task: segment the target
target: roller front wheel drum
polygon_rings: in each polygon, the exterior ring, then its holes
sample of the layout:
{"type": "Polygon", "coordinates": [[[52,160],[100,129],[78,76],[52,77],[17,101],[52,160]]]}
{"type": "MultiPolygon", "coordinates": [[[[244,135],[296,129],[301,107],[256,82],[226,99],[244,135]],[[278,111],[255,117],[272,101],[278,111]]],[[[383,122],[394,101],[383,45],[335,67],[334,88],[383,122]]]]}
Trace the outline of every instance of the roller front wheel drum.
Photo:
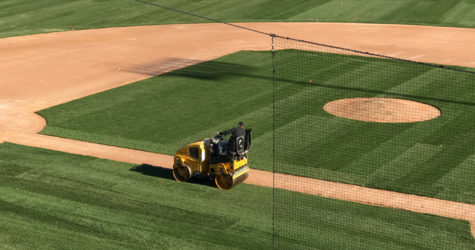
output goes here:
{"type": "Polygon", "coordinates": [[[190,180],[192,175],[190,167],[186,165],[184,166],[176,166],[176,164],[173,168],[173,175],[176,180],[180,182],[186,182],[190,180]]]}
{"type": "Polygon", "coordinates": [[[233,176],[227,175],[219,175],[215,177],[215,181],[216,185],[219,189],[230,189],[235,186],[241,183],[248,178],[248,173],[245,173],[236,178],[231,177],[233,176]]]}
{"type": "Polygon", "coordinates": [[[233,187],[234,185],[232,176],[228,175],[219,175],[215,177],[215,181],[216,185],[219,189],[229,189],[233,187]]]}

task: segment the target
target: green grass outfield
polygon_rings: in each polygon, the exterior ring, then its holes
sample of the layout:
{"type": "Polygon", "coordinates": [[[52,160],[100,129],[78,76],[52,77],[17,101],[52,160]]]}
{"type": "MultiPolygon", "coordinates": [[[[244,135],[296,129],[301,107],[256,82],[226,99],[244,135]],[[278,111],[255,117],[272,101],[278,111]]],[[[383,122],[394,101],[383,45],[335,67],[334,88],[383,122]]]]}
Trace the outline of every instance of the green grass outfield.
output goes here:
{"type": "MultiPolygon", "coordinates": [[[[475,81],[474,75],[414,64],[363,57],[291,51],[279,51],[276,56],[277,74],[289,78],[276,84],[276,170],[280,172],[359,185],[470,203],[475,203],[475,133],[472,128],[475,121],[474,93],[466,90],[473,88],[475,81]],[[386,124],[362,122],[333,117],[322,110],[323,105],[330,101],[342,98],[384,96],[414,100],[434,105],[442,111],[442,116],[430,121],[405,124],[386,124]],[[307,79],[315,79],[310,85],[307,79]]],[[[146,80],[80,99],[38,112],[49,121],[42,133],[81,140],[170,154],[187,144],[233,126],[241,119],[254,129],[253,147],[250,155],[251,167],[266,170],[272,170],[272,105],[271,54],[267,52],[248,52],[244,51],[146,80]]]]}
{"type": "MultiPolygon", "coordinates": [[[[354,22],[379,23],[417,24],[447,26],[475,27],[475,0],[342,0],[241,0],[237,2],[233,0],[197,0],[193,1],[181,0],[154,0],[158,3],[218,19],[230,22],[265,21],[297,21],[314,22],[317,18],[321,22],[354,22]]],[[[23,0],[1,0],[0,5],[0,37],[14,36],[77,29],[82,29],[138,25],[203,22],[203,20],[173,12],[156,8],[131,0],[43,0],[39,1],[23,0]]]]}
{"type": "MultiPolygon", "coordinates": [[[[272,189],[243,184],[229,191],[222,191],[210,186],[194,183],[179,183],[173,180],[169,170],[147,166],[140,166],[5,143],[0,146],[0,248],[5,249],[212,249],[269,249],[272,245],[272,189]]],[[[276,208],[280,216],[276,221],[276,246],[285,249],[297,249],[319,245],[324,249],[420,249],[424,248],[441,249],[473,249],[475,241],[470,234],[468,222],[398,210],[369,206],[277,190],[277,196],[292,196],[300,201],[302,211],[295,211],[277,200],[276,208]]]]}

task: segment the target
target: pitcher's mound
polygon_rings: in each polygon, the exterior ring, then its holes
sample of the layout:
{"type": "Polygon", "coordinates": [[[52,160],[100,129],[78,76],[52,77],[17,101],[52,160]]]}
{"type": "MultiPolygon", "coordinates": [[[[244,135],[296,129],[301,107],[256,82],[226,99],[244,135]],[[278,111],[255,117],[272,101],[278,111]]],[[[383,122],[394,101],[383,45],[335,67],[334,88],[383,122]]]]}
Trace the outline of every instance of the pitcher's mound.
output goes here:
{"type": "Polygon", "coordinates": [[[333,101],[328,103],[324,106],[324,110],[329,113],[336,116],[361,121],[387,123],[406,123],[424,121],[433,119],[441,115],[440,110],[433,106],[426,104],[408,100],[388,98],[352,98],[350,99],[342,99],[333,101]]]}

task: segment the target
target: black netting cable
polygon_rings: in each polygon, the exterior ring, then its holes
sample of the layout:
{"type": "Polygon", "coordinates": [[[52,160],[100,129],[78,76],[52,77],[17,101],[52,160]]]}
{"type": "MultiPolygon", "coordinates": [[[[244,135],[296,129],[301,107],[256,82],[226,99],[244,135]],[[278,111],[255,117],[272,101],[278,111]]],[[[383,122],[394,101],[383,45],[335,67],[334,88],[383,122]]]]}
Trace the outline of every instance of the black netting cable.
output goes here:
{"type": "Polygon", "coordinates": [[[272,205],[273,203],[272,210],[272,248],[275,249],[275,194],[275,138],[274,133],[275,135],[275,71],[275,47],[274,43],[275,38],[275,34],[271,34],[272,64],[272,89],[273,87],[272,96],[272,160],[273,179],[272,200],[272,205]]]}

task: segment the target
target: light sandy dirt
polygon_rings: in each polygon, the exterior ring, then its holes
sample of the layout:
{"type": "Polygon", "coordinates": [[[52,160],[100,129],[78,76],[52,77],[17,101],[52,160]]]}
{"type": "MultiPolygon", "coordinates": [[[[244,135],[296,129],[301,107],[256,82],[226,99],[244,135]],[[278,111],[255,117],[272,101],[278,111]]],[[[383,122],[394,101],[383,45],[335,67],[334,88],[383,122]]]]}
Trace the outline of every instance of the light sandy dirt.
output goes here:
{"type": "MultiPolygon", "coordinates": [[[[5,141],[73,153],[139,164],[145,163],[171,168],[172,156],[163,155],[36,134],[45,126],[46,121],[33,112],[49,107],[140,80],[159,74],[242,50],[269,50],[271,38],[220,24],[190,24],[186,25],[173,25],[115,28],[55,33],[0,39],[0,142],[5,141]]],[[[414,26],[365,24],[323,23],[245,23],[244,26],[281,35],[425,62],[475,67],[475,29],[414,26]]],[[[277,188],[374,205],[392,207],[471,221],[474,236],[475,209],[473,205],[434,199],[300,177],[276,174],[274,183],[277,188]]],[[[253,169],[247,183],[272,187],[272,173],[253,169]]]]}
{"type": "Polygon", "coordinates": [[[410,123],[430,120],[439,117],[441,113],[439,109],[433,106],[426,104],[409,100],[389,98],[350,98],[346,99],[341,99],[332,101],[324,105],[324,110],[329,113],[336,116],[360,121],[384,123],[410,123]]]}

